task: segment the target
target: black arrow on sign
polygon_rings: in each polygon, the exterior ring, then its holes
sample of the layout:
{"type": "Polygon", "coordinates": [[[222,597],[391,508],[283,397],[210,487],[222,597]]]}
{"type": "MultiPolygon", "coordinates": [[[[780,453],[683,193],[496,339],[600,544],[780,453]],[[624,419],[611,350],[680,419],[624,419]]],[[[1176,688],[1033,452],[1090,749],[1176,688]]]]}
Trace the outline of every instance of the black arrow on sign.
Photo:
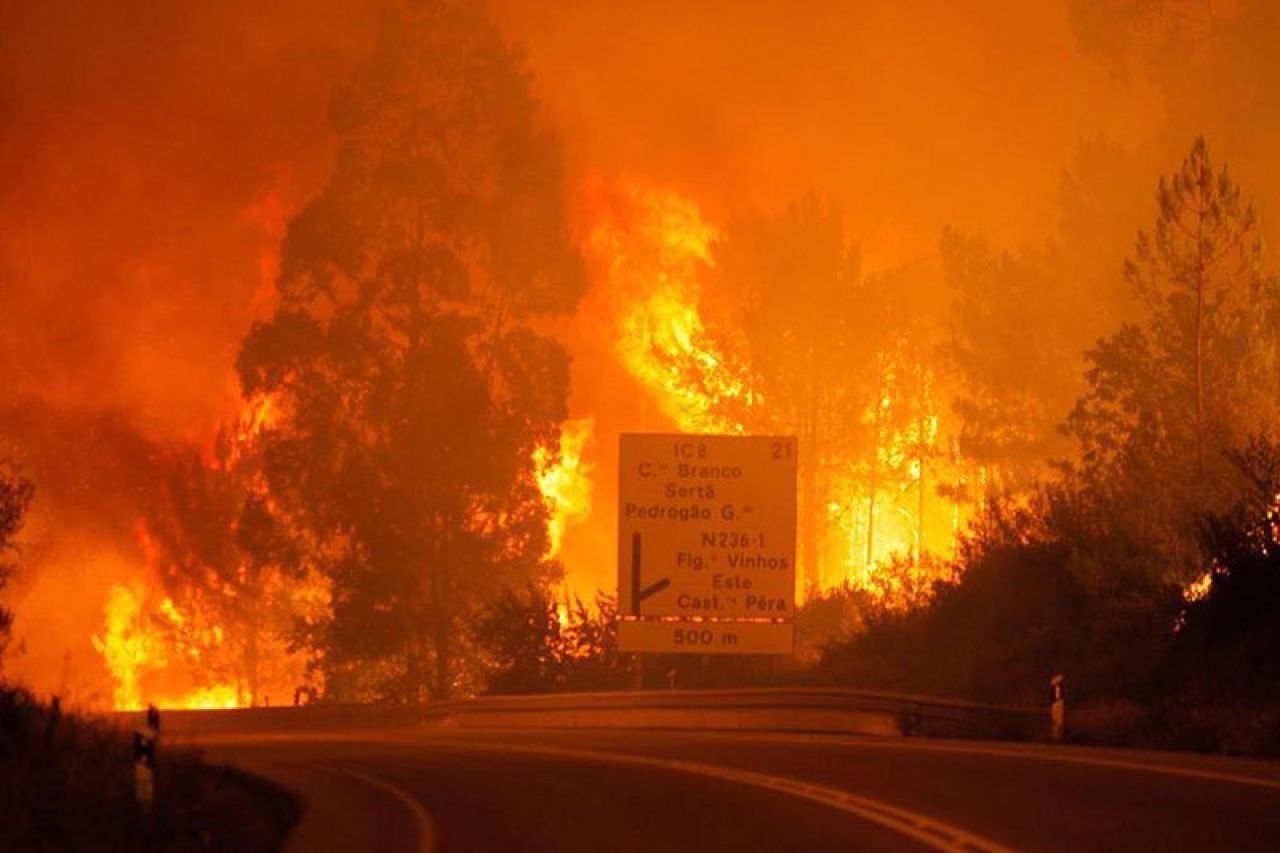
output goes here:
{"type": "Polygon", "coordinates": [[[671,583],[668,578],[660,579],[647,587],[641,588],[642,541],[640,532],[634,532],[632,539],[632,581],[631,586],[632,592],[631,615],[640,617],[640,605],[642,601],[666,588],[671,583]]]}

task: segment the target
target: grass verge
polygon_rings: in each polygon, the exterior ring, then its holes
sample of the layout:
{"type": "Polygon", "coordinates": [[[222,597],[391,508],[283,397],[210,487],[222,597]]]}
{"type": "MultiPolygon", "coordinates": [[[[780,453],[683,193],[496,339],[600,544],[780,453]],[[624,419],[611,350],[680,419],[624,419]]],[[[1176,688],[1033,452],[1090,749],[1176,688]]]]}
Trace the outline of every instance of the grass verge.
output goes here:
{"type": "Polygon", "coordinates": [[[72,851],[123,850],[146,851],[279,851],[301,812],[295,796],[269,782],[230,768],[205,764],[197,751],[187,748],[167,749],[162,738],[157,765],[155,809],[147,815],[135,803],[131,734],[102,719],[58,712],[21,689],[0,688],[0,851],[72,851]]]}

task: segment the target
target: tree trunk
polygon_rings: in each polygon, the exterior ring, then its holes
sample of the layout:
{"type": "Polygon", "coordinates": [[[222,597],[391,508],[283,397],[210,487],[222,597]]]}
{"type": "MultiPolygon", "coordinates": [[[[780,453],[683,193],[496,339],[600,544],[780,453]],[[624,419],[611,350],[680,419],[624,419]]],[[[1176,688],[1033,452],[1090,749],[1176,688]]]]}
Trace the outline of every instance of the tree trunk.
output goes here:
{"type": "Polygon", "coordinates": [[[450,697],[452,688],[451,675],[450,621],[445,614],[437,614],[435,629],[435,659],[434,698],[441,700],[446,700],[450,697]]]}
{"type": "Polygon", "coordinates": [[[801,424],[799,468],[798,475],[800,479],[802,512],[801,535],[804,592],[806,597],[818,594],[821,590],[820,550],[819,543],[819,519],[822,508],[817,505],[819,491],[817,481],[819,465],[817,414],[818,405],[817,391],[814,386],[813,355],[811,350],[808,359],[809,369],[801,424]]]}
{"type": "Polygon", "coordinates": [[[1195,419],[1196,462],[1199,485],[1203,486],[1204,462],[1204,413],[1203,390],[1203,330],[1205,271],[1204,244],[1204,222],[1206,213],[1202,204],[1199,214],[1197,233],[1197,257],[1195,275],[1196,304],[1194,326],[1194,375],[1196,412],[1195,419]]]}
{"type": "Polygon", "coordinates": [[[868,499],[868,514],[866,544],[866,551],[864,563],[864,574],[868,579],[873,566],[874,552],[875,518],[876,494],[875,483],[873,478],[868,499]]]}
{"type": "Polygon", "coordinates": [[[244,651],[244,664],[248,693],[248,705],[257,706],[261,701],[258,670],[259,658],[259,649],[258,602],[254,599],[249,602],[244,651]]]}
{"type": "Polygon", "coordinates": [[[432,698],[438,700],[447,700],[451,692],[451,655],[450,632],[451,624],[447,578],[443,576],[443,570],[436,564],[431,573],[431,609],[432,643],[434,654],[434,676],[431,690],[432,698]]]}
{"type": "Polygon", "coordinates": [[[925,488],[925,461],[923,449],[917,455],[917,467],[918,473],[917,492],[916,523],[913,564],[918,567],[921,559],[924,527],[925,488]]]}
{"type": "Polygon", "coordinates": [[[800,458],[803,462],[800,468],[801,492],[801,502],[803,509],[801,536],[802,558],[804,570],[803,578],[805,597],[812,596],[820,590],[821,580],[819,566],[818,530],[817,483],[817,455],[811,422],[807,422],[802,432],[801,439],[802,454],[800,458]]]}

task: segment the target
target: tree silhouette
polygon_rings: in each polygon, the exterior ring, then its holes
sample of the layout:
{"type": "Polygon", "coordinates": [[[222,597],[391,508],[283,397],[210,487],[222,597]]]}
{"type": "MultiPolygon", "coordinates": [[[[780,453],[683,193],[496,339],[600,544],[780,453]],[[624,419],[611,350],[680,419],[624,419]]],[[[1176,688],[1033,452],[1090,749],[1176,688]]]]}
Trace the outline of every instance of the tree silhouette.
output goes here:
{"type": "MultiPolygon", "coordinates": [[[[27,511],[34,496],[34,485],[25,478],[11,462],[0,460],[0,591],[2,591],[16,568],[11,559],[16,547],[14,538],[21,532],[27,511]]],[[[0,606],[0,658],[2,658],[8,642],[12,618],[11,612],[0,606]]]]}
{"type": "Polygon", "coordinates": [[[1276,282],[1261,273],[1261,246],[1255,214],[1225,169],[1214,170],[1205,141],[1198,138],[1177,174],[1160,182],[1157,194],[1159,213],[1153,231],[1139,233],[1133,258],[1126,263],[1125,274],[1146,310],[1141,322],[1124,325],[1088,352],[1087,390],[1068,417],[1066,428],[1081,446],[1077,472],[1116,499],[1117,508],[1129,507],[1129,524],[1161,540],[1176,572],[1193,571],[1199,550],[1191,533],[1197,515],[1229,506],[1240,484],[1237,473],[1227,460],[1226,452],[1276,421],[1277,411],[1272,392],[1276,376],[1276,282]]]}
{"type": "Polygon", "coordinates": [[[535,447],[555,447],[566,408],[569,360],[558,343],[532,328],[531,320],[573,309],[585,286],[580,263],[566,236],[560,160],[554,139],[537,127],[529,80],[520,59],[474,4],[427,0],[403,4],[388,20],[375,51],[334,98],[333,122],[343,144],[326,190],[291,221],[282,249],[278,311],[245,338],[238,366],[245,395],[274,394],[284,415],[262,449],[270,495],[319,560],[332,585],[332,617],[307,637],[322,654],[330,694],[416,698],[427,683],[436,697],[453,691],[459,631],[466,615],[488,595],[546,572],[546,511],[531,464],[535,447]]]}
{"type": "Polygon", "coordinates": [[[781,216],[740,221],[717,251],[719,271],[713,282],[710,298],[720,303],[721,322],[713,326],[713,334],[729,339],[729,351],[741,354],[757,386],[767,395],[762,404],[734,411],[733,419],[758,432],[795,433],[799,442],[799,561],[806,589],[814,593],[821,587],[822,519],[826,516],[836,459],[851,457],[860,437],[858,426],[871,392],[855,380],[872,358],[875,342],[860,333],[870,326],[867,310],[860,303],[864,290],[857,251],[845,243],[841,210],[811,197],[790,206],[781,216]]]}

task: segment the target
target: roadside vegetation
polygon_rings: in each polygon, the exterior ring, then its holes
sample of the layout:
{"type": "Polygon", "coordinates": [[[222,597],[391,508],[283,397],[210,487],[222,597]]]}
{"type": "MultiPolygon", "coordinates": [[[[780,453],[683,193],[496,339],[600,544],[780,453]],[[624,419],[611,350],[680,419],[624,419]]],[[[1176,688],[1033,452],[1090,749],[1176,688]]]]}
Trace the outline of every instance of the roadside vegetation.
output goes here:
{"type": "MultiPolygon", "coordinates": [[[[1059,427],[1068,451],[1041,473],[1019,456],[1044,426],[998,417],[1000,412],[1038,412],[1039,378],[1022,386],[991,358],[972,359],[998,310],[1009,361],[1049,352],[1055,319],[1042,314],[1048,293],[1027,304],[1016,295],[1066,274],[1052,253],[1037,260],[1042,269],[989,258],[954,234],[947,250],[956,280],[985,279],[984,304],[960,311],[950,334],[968,406],[968,441],[985,447],[991,477],[951,563],[922,570],[928,555],[903,554],[877,568],[874,583],[836,588],[810,598],[796,614],[802,654],[797,662],[711,658],[654,658],[644,676],[646,685],[825,684],[919,692],[1025,707],[1047,706],[1050,676],[1067,676],[1068,737],[1080,741],[1280,755],[1280,443],[1276,388],[1280,387],[1280,278],[1264,269],[1258,217],[1225,166],[1214,163],[1206,140],[1198,139],[1178,169],[1158,182],[1154,225],[1139,233],[1123,269],[1137,309],[1085,352],[1084,384],[1075,402],[1065,401],[1059,427]]],[[[506,598],[501,612],[528,617],[482,619],[499,668],[495,689],[566,689],[579,684],[584,660],[596,667],[618,657],[597,642],[579,643],[573,618],[563,630],[549,602],[534,591],[520,608],[506,598]],[[519,623],[526,636],[517,644],[497,626],[519,623]]],[[[611,674],[594,680],[603,689],[621,680],[611,674]]]]}
{"type": "Polygon", "coordinates": [[[11,851],[63,850],[206,851],[274,851],[282,848],[287,834],[299,816],[299,805],[291,794],[255,777],[231,769],[207,765],[194,750],[161,745],[156,768],[154,809],[147,813],[136,803],[131,733],[110,720],[62,713],[20,689],[0,689],[0,849],[11,851]]]}
{"type": "MultiPolygon", "coordinates": [[[[262,780],[229,768],[208,766],[193,749],[160,747],[156,767],[154,807],[145,811],[136,800],[132,733],[108,717],[65,713],[58,702],[40,702],[28,691],[0,683],[0,851],[84,850],[185,851],[272,851],[281,849],[301,807],[292,795],[262,780]]],[[[36,490],[15,466],[0,461],[0,588],[18,565],[18,539],[36,490]]],[[[1,665],[12,615],[0,608],[0,661],[1,665]]]]}

